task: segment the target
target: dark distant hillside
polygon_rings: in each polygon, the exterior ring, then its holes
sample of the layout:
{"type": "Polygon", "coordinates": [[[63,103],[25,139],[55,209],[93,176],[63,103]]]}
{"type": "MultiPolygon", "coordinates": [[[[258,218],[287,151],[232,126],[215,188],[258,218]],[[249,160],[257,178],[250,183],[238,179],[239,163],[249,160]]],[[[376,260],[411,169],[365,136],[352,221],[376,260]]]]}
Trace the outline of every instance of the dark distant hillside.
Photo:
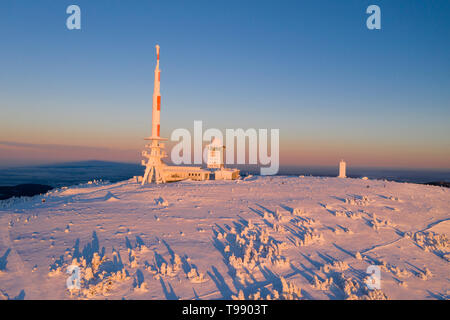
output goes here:
{"type": "Polygon", "coordinates": [[[440,181],[438,182],[431,182],[425,183],[423,184],[429,185],[438,186],[450,188],[450,182],[440,181]]]}
{"type": "Polygon", "coordinates": [[[48,185],[34,184],[21,184],[14,186],[0,186],[0,200],[4,200],[13,197],[28,196],[32,196],[45,193],[54,188],[48,185]]]}
{"type": "Polygon", "coordinates": [[[49,185],[56,187],[68,186],[95,180],[103,180],[113,182],[129,179],[137,175],[143,175],[144,171],[144,167],[138,164],[108,162],[100,161],[84,161],[80,162],[60,163],[36,166],[24,167],[17,167],[0,169],[0,185],[36,184],[45,185],[49,185]]]}

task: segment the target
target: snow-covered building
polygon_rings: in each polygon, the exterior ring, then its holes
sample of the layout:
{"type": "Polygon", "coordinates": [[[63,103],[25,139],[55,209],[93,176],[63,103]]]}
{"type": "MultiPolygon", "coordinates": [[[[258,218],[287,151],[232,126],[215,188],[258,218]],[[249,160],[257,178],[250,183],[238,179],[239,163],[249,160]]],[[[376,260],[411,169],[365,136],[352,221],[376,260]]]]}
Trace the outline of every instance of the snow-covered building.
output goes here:
{"type": "Polygon", "coordinates": [[[208,145],[207,154],[207,167],[213,170],[214,178],[216,180],[237,180],[240,176],[240,170],[237,169],[227,168],[224,167],[224,151],[225,147],[222,143],[218,138],[214,138],[212,142],[208,145]]]}
{"type": "Polygon", "coordinates": [[[210,170],[205,170],[199,167],[179,166],[165,166],[164,169],[164,177],[167,182],[171,182],[183,180],[197,180],[201,181],[210,179],[210,170]]]}
{"type": "Polygon", "coordinates": [[[213,169],[219,169],[224,167],[224,163],[223,158],[224,150],[225,148],[222,143],[218,138],[214,138],[210,145],[208,145],[207,162],[207,167],[213,169]]]}
{"type": "Polygon", "coordinates": [[[235,180],[239,178],[240,176],[240,170],[231,168],[221,168],[221,169],[214,172],[214,176],[215,180],[235,180]]]}

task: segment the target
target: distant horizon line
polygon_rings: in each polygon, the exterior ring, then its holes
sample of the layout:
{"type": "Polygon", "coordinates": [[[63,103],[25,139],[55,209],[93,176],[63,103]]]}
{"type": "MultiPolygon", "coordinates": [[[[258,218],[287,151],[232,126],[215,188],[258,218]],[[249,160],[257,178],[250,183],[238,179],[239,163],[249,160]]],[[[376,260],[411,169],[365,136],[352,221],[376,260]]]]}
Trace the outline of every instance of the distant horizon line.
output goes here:
{"type": "MultiPolygon", "coordinates": [[[[36,167],[57,166],[72,164],[104,163],[105,164],[117,164],[134,165],[141,166],[139,162],[117,161],[109,161],[93,159],[89,159],[85,160],[66,161],[56,162],[41,163],[37,164],[5,165],[0,164],[0,170],[36,167]]],[[[450,172],[450,168],[419,167],[390,166],[374,166],[356,165],[352,165],[347,163],[349,169],[353,168],[358,169],[374,169],[395,170],[412,171],[416,170],[437,171],[446,171],[450,172]]],[[[297,164],[280,164],[280,169],[297,168],[338,168],[338,163],[335,165],[331,165],[297,164]]],[[[236,167],[259,168],[261,165],[249,164],[236,164],[234,165],[229,165],[232,167],[236,167]]],[[[202,166],[200,165],[191,165],[194,166],[202,166]]]]}

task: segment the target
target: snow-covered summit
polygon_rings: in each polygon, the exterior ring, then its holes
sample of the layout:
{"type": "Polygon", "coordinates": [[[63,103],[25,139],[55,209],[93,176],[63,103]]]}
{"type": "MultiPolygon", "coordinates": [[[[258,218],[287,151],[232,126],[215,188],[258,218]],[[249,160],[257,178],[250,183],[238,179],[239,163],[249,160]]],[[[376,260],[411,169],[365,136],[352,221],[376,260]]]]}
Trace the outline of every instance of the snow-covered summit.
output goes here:
{"type": "Polygon", "coordinates": [[[372,180],[306,177],[252,177],[244,180],[230,181],[191,181],[142,187],[131,180],[112,184],[98,183],[63,188],[29,199],[14,199],[0,205],[0,297],[8,298],[71,299],[97,298],[128,299],[334,299],[388,298],[392,299],[449,298],[448,274],[449,267],[450,191],[440,187],[372,180]],[[366,270],[369,265],[378,265],[381,270],[381,290],[369,290],[365,284],[366,270]],[[80,289],[67,290],[67,268],[71,265],[78,266],[80,273],[80,289]]]}

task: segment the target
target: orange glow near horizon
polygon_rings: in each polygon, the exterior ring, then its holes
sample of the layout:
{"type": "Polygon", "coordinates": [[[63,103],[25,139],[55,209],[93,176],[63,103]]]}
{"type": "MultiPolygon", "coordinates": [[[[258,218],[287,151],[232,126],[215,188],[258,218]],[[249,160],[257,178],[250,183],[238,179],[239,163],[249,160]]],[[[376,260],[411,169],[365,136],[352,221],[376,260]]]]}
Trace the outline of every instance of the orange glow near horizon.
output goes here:
{"type": "MultiPolygon", "coordinates": [[[[332,141],[280,141],[280,166],[335,166],[341,159],[345,159],[349,166],[372,167],[387,167],[445,169],[450,168],[450,154],[449,150],[438,149],[431,146],[419,149],[412,147],[393,144],[389,145],[374,144],[368,145],[347,142],[339,144],[332,141]]],[[[130,162],[139,163],[141,158],[140,153],[145,141],[137,139],[133,141],[108,145],[73,146],[60,144],[40,144],[8,142],[0,142],[0,165],[42,164],[58,162],[92,160],[105,160],[121,162],[130,162]]],[[[167,146],[167,151],[170,157],[171,148],[177,143],[168,141],[167,146]]]]}
{"type": "Polygon", "coordinates": [[[373,143],[365,145],[361,143],[352,143],[348,142],[339,144],[332,142],[320,141],[322,142],[281,142],[280,161],[281,165],[336,165],[340,159],[345,159],[349,165],[371,167],[392,167],[441,169],[450,168],[450,150],[445,150],[431,146],[422,146],[419,148],[415,146],[406,146],[393,143],[391,144],[373,143]]]}

